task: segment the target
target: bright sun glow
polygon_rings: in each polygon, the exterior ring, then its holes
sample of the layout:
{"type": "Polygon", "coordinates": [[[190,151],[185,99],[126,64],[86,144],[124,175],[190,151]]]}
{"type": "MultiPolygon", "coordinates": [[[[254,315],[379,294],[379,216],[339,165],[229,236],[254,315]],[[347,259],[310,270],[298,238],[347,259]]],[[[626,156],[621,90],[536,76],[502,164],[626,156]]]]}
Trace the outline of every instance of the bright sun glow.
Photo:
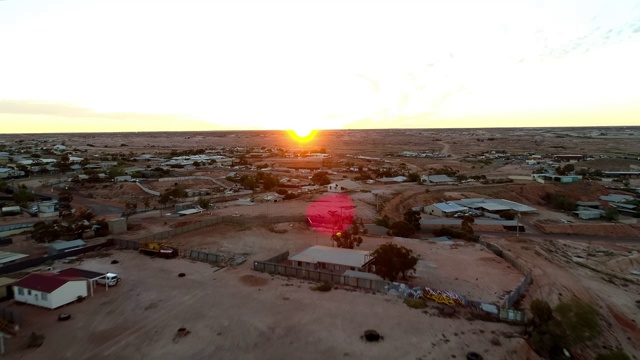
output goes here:
{"type": "Polygon", "coordinates": [[[296,129],[290,130],[288,132],[291,137],[298,142],[303,143],[305,143],[311,141],[315,136],[317,132],[317,130],[305,128],[300,128],[296,129]]]}

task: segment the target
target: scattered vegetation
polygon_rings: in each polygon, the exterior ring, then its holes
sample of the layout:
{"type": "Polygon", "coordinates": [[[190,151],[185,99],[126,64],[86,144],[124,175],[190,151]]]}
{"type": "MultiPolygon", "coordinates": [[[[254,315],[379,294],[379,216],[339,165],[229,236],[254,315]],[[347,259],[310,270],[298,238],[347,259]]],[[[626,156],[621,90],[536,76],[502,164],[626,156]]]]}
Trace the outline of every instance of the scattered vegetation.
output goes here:
{"type": "Polygon", "coordinates": [[[631,360],[631,359],[624,351],[617,349],[619,350],[613,350],[607,353],[598,354],[596,358],[596,360],[631,360]]]}
{"type": "Polygon", "coordinates": [[[577,207],[576,201],[570,198],[563,194],[557,193],[546,193],[544,197],[545,202],[550,206],[557,209],[567,211],[576,211],[577,207]]]}
{"type": "Polygon", "coordinates": [[[322,283],[322,284],[311,287],[312,290],[314,291],[327,292],[331,291],[333,287],[331,283],[325,282],[322,283]]]}
{"type": "Polygon", "coordinates": [[[425,301],[421,299],[405,298],[404,303],[409,307],[415,309],[423,309],[427,307],[427,305],[425,301]]]}
{"type": "Polygon", "coordinates": [[[533,349],[540,355],[546,358],[555,358],[561,356],[564,349],[569,349],[595,339],[601,334],[601,328],[598,311],[579,298],[574,297],[567,301],[559,303],[553,310],[547,301],[539,299],[533,300],[530,307],[532,315],[532,329],[529,335],[529,342],[533,349]]]}

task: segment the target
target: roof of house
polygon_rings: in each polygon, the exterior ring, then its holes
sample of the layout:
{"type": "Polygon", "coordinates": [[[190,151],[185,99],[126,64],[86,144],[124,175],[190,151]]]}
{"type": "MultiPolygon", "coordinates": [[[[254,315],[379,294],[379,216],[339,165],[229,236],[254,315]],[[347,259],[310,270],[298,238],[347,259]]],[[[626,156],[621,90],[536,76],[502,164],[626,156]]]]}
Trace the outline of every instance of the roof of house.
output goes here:
{"type": "Polygon", "coordinates": [[[533,212],[538,210],[526,205],[511,201],[502,199],[471,198],[473,199],[464,199],[451,201],[463,206],[476,209],[479,208],[483,208],[487,210],[491,210],[495,211],[511,209],[520,212],[533,212]]]}
{"type": "Polygon", "coordinates": [[[457,180],[449,177],[450,176],[444,175],[430,175],[428,176],[427,177],[429,182],[439,183],[440,182],[454,182],[457,180]]]}
{"type": "Polygon", "coordinates": [[[581,206],[602,206],[599,202],[595,201],[576,201],[576,205],[581,206]]]}
{"type": "Polygon", "coordinates": [[[66,249],[78,247],[85,246],[86,244],[83,240],[79,239],[75,240],[69,241],[57,241],[49,244],[49,248],[53,248],[56,250],[64,250],[66,249]]]}
{"type": "Polygon", "coordinates": [[[25,254],[8,252],[0,251],[0,264],[2,264],[14,261],[29,256],[25,254]]]}
{"type": "Polygon", "coordinates": [[[601,196],[600,195],[600,199],[605,201],[612,202],[622,202],[627,201],[633,199],[633,196],[628,195],[614,194],[610,194],[601,196]]]}
{"type": "MultiPolygon", "coordinates": [[[[436,219],[421,219],[419,224],[426,225],[459,225],[462,223],[462,219],[449,218],[440,218],[436,219]]],[[[482,219],[476,219],[474,220],[474,224],[481,225],[494,225],[511,226],[522,225],[521,223],[519,224],[518,220],[504,220],[482,219]]]]}
{"type": "Polygon", "coordinates": [[[304,250],[290,257],[289,260],[294,261],[299,261],[309,263],[326,263],[335,264],[353,267],[360,267],[370,260],[370,252],[368,251],[330,247],[317,245],[304,250]]]}
{"type": "Polygon", "coordinates": [[[105,275],[105,273],[101,273],[93,271],[83,269],[73,268],[69,268],[64,270],[59,271],[58,274],[65,277],[73,277],[89,279],[95,279],[101,277],[105,275]]]}
{"type": "Polygon", "coordinates": [[[51,293],[62,286],[71,281],[86,281],[84,278],[62,276],[56,273],[50,272],[39,272],[37,273],[33,273],[28,275],[14,283],[14,286],[39,291],[49,293],[51,293]]]}
{"type": "Polygon", "coordinates": [[[441,203],[434,203],[433,206],[434,206],[438,209],[446,213],[454,212],[458,212],[468,210],[468,208],[457,204],[452,202],[445,202],[441,203]]]}

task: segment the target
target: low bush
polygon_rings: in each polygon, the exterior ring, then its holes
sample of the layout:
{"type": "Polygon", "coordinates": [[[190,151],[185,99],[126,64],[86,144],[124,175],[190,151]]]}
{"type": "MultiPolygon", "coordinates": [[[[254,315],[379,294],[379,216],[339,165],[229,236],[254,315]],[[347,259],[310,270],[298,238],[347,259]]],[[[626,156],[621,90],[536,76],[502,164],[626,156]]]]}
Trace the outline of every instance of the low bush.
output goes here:
{"type": "Polygon", "coordinates": [[[327,282],[325,282],[321,284],[313,287],[312,288],[313,291],[327,292],[332,290],[332,284],[327,282]]]}

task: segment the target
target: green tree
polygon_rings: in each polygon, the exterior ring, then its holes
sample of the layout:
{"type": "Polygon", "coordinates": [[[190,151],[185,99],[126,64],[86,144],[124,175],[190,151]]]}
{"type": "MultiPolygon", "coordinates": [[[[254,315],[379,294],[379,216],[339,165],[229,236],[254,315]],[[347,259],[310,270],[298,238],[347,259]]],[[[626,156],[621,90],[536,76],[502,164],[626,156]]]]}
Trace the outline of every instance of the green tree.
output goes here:
{"type": "Polygon", "coordinates": [[[420,231],[421,227],[420,220],[421,220],[421,216],[419,211],[411,210],[407,210],[403,215],[404,221],[412,225],[416,232],[420,231]]]}
{"type": "Polygon", "coordinates": [[[58,199],[59,217],[65,219],[70,219],[73,215],[73,208],[71,204],[73,200],[73,196],[70,191],[66,190],[62,190],[58,195],[58,199]]]}
{"type": "Polygon", "coordinates": [[[412,236],[416,233],[415,227],[406,221],[402,220],[401,221],[397,221],[392,224],[390,230],[391,234],[394,236],[408,238],[412,236]]]}
{"type": "Polygon", "coordinates": [[[408,182],[413,182],[420,183],[421,179],[420,175],[416,172],[410,172],[409,174],[408,172],[407,178],[408,182]]]}
{"type": "Polygon", "coordinates": [[[619,219],[619,213],[617,209],[612,207],[605,210],[603,217],[605,220],[610,221],[615,221],[619,219]]]}
{"type": "Polygon", "coordinates": [[[554,316],[560,320],[567,333],[569,341],[574,345],[579,345],[597,338],[601,333],[601,327],[598,313],[596,309],[577,297],[573,297],[568,301],[559,303],[554,309],[554,316]]]}
{"type": "Polygon", "coordinates": [[[32,239],[39,243],[51,242],[53,241],[60,240],[62,234],[61,233],[58,226],[58,221],[54,221],[50,223],[40,222],[34,223],[33,230],[31,236],[32,239]]]}
{"type": "Polygon", "coordinates": [[[113,178],[112,179],[118,176],[125,176],[126,174],[126,173],[122,167],[115,166],[117,167],[113,167],[108,170],[108,174],[109,178],[113,178]]]}
{"type": "Polygon", "coordinates": [[[243,175],[240,179],[240,184],[245,188],[251,190],[255,190],[258,186],[258,184],[255,178],[251,176],[245,175],[243,175]]]}
{"type": "Polygon", "coordinates": [[[205,197],[199,197],[197,201],[198,205],[199,206],[204,209],[208,209],[211,203],[210,199],[205,197]]]}
{"type": "Polygon", "coordinates": [[[18,188],[13,194],[13,198],[14,200],[18,205],[22,207],[26,207],[28,202],[32,201],[36,198],[35,197],[32,191],[28,190],[28,189],[25,184],[21,184],[18,188]]]}
{"type": "Polygon", "coordinates": [[[391,242],[388,242],[377,247],[372,253],[374,260],[376,274],[390,281],[394,281],[401,275],[403,279],[406,279],[406,274],[410,271],[415,271],[415,267],[419,259],[414,255],[412,250],[402,246],[400,246],[391,242]]]}
{"type": "Polygon", "coordinates": [[[311,176],[311,181],[316,185],[322,186],[330,184],[331,182],[330,178],[329,178],[327,173],[322,171],[321,171],[314,173],[312,177],[311,176]]]}
{"type": "Polygon", "coordinates": [[[475,221],[473,217],[468,215],[464,215],[461,225],[461,230],[466,233],[469,234],[473,234],[474,232],[473,228],[472,224],[473,225],[475,221]]]}
{"type": "Polygon", "coordinates": [[[125,205],[125,210],[123,213],[124,217],[127,219],[129,219],[129,217],[137,212],[137,203],[134,201],[127,201],[125,205]]]}
{"type": "Polygon", "coordinates": [[[382,226],[388,229],[390,229],[392,224],[392,219],[386,215],[383,215],[383,216],[375,220],[375,224],[379,226],[382,226]]]}

